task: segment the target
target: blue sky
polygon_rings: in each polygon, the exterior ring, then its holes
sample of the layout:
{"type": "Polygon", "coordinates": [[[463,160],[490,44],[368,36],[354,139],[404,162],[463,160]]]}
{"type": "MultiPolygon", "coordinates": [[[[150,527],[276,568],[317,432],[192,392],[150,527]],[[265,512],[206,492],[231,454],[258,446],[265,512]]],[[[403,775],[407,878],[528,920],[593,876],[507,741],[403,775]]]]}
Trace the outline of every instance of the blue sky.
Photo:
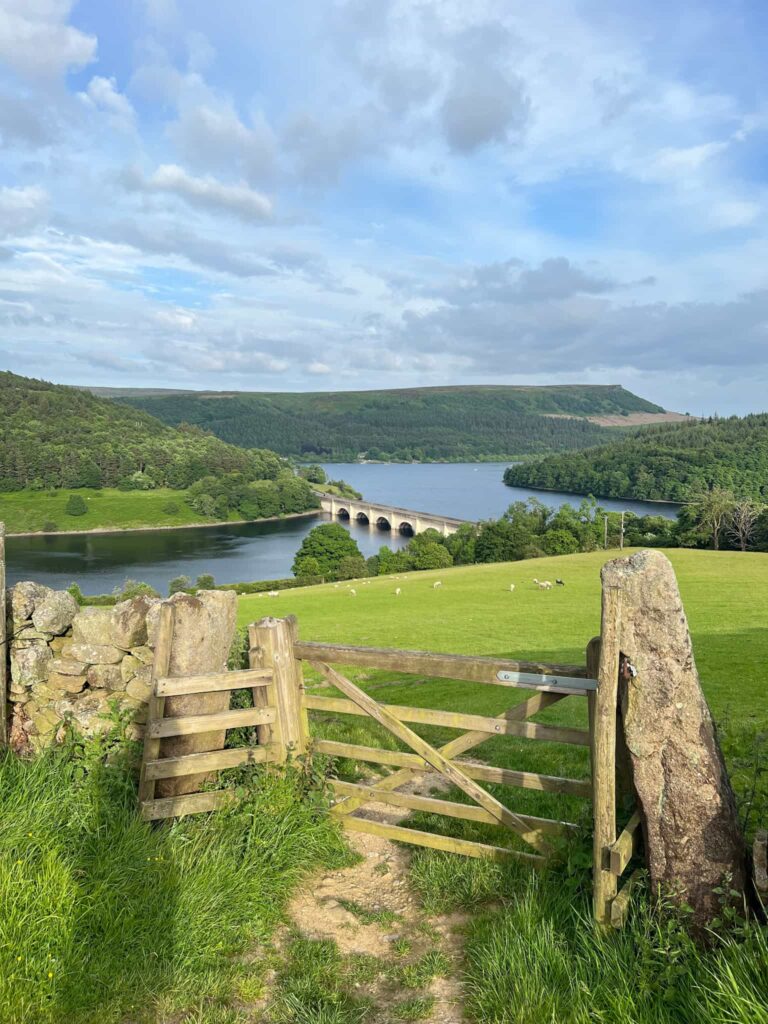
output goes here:
{"type": "Polygon", "coordinates": [[[313,390],[461,383],[618,382],[672,409],[702,413],[743,412],[768,408],[768,98],[764,54],[768,30],[768,6],[756,0],[626,3],[568,0],[524,4],[508,0],[250,0],[0,0],[0,366],[65,383],[222,389],[313,390]]]}

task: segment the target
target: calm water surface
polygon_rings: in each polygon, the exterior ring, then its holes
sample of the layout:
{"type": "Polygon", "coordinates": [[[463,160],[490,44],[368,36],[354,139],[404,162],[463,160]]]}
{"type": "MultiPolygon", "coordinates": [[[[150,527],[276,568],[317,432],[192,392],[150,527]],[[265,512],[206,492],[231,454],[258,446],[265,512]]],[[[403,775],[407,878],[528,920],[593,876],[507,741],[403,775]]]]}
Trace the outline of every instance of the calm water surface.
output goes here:
{"type": "MultiPolygon", "coordinates": [[[[322,516],[273,523],[220,526],[178,530],[132,531],[107,534],[12,538],[7,539],[7,572],[9,584],[29,578],[61,589],[76,580],[86,593],[107,593],[128,578],[146,581],[165,594],[169,580],[183,574],[193,578],[206,571],[222,583],[289,577],[292,560],[305,534],[328,517],[322,516]]],[[[401,507],[470,519],[498,517],[511,502],[534,495],[547,504],[555,507],[567,501],[578,505],[578,496],[528,491],[504,486],[501,478],[506,464],[386,465],[333,464],[325,467],[331,478],[344,478],[372,501],[388,502],[401,507]]],[[[407,544],[407,538],[373,527],[344,521],[365,556],[375,553],[383,543],[397,549],[407,544]]],[[[604,501],[600,503],[606,508],[675,516],[675,506],[638,502],[604,501]]]]}

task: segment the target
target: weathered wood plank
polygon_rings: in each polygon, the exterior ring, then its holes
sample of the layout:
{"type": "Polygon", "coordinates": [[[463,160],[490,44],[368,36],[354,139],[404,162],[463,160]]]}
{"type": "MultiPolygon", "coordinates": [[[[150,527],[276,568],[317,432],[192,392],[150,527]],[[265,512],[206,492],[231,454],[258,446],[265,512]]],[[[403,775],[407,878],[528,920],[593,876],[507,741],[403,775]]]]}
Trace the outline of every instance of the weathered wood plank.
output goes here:
{"type": "Polygon", "coordinates": [[[641,815],[638,809],[632,816],[624,829],[610,849],[609,863],[611,872],[617,877],[621,876],[637,850],[641,839],[641,815]]]}
{"type": "Polygon", "coordinates": [[[302,660],[329,662],[352,666],[387,669],[405,673],[416,673],[434,677],[504,686],[547,686],[544,682],[537,684],[532,683],[506,682],[497,678],[499,671],[528,673],[537,676],[555,676],[573,678],[575,692],[582,692],[578,680],[587,678],[586,666],[496,659],[429,652],[352,646],[299,641],[294,645],[296,657],[302,660]]]}
{"type": "Polygon", "coordinates": [[[272,669],[274,676],[275,698],[282,740],[286,750],[298,756],[306,752],[307,739],[302,712],[302,697],[300,667],[294,652],[293,627],[289,621],[267,616],[251,627],[255,644],[260,650],[261,667],[272,669]]]}
{"type": "Polygon", "coordinates": [[[593,902],[595,918],[600,924],[609,925],[611,920],[611,905],[617,893],[617,879],[610,869],[610,849],[616,841],[616,730],[621,631],[621,593],[618,588],[604,586],[602,594],[602,620],[598,678],[599,684],[595,695],[592,754],[594,835],[593,842],[593,902]]]}
{"type": "Polygon", "coordinates": [[[477,858],[501,861],[511,859],[522,859],[536,867],[543,865],[547,860],[542,856],[521,851],[514,851],[508,849],[430,833],[375,821],[347,816],[342,819],[342,824],[345,830],[366,833],[397,841],[477,858]]]}
{"type": "Polygon", "coordinates": [[[149,731],[151,726],[162,721],[165,708],[165,698],[157,695],[155,688],[158,679],[167,676],[169,670],[174,624],[174,610],[172,605],[165,603],[161,605],[152,668],[152,679],[153,683],[152,694],[148,703],[148,720],[144,743],[138,794],[141,802],[151,801],[155,794],[155,780],[147,777],[146,766],[149,761],[157,760],[160,752],[160,738],[152,736],[149,731]]]}
{"type": "Polygon", "coordinates": [[[615,928],[621,928],[625,924],[629,911],[631,894],[640,876],[639,868],[631,874],[623,887],[616,897],[612,900],[610,908],[610,924],[615,928]]]}
{"type": "MultiPolygon", "coordinates": [[[[380,791],[374,785],[368,786],[334,779],[331,784],[335,794],[355,797],[365,803],[372,802],[412,810],[416,810],[448,816],[465,820],[498,825],[497,819],[486,810],[478,806],[468,805],[443,799],[403,793],[380,791]]],[[[560,835],[579,828],[575,824],[523,814],[518,816],[529,825],[547,833],[560,835]]],[[[336,809],[341,805],[335,805],[331,810],[339,816],[345,812],[336,809]]]]}
{"type": "Polygon", "coordinates": [[[269,669],[248,670],[236,671],[197,676],[175,677],[163,677],[157,680],[156,691],[158,696],[175,696],[267,686],[273,677],[269,669]]]}
{"type": "Polygon", "coordinates": [[[204,792],[144,801],[141,805],[141,817],[146,820],[154,820],[196,813],[202,813],[217,810],[234,801],[235,797],[233,790],[220,790],[218,791],[204,792]]]}
{"type": "Polygon", "coordinates": [[[369,695],[328,665],[312,662],[315,667],[335,686],[364,710],[375,720],[421,757],[436,770],[497,818],[497,820],[518,834],[537,850],[548,852],[548,845],[540,832],[527,826],[522,820],[471,778],[460,768],[382,707],[369,695]]]}
{"type": "MultiPolygon", "coordinates": [[[[589,799],[591,795],[591,781],[580,780],[500,768],[471,761],[462,760],[457,762],[465,773],[476,780],[580,797],[589,799]]],[[[352,758],[368,762],[404,768],[408,772],[404,780],[399,772],[377,782],[375,788],[382,792],[391,791],[382,784],[395,782],[398,787],[414,775],[432,770],[430,766],[416,754],[327,740],[316,740],[313,744],[314,751],[332,756],[352,758]]]]}
{"type": "Polygon", "coordinates": [[[164,758],[148,762],[145,771],[146,778],[155,779],[175,777],[230,768],[249,763],[264,763],[275,760],[274,752],[267,746],[243,747],[164,758]]]}
{"type": "MultiPolygon", "coordinates": [[[[556,727],[527,722],[518,722],[492,717],[408,706],[381,704],[380,706],[401,721],[460,729],[466,729],[496,735],[503,735],[586,746],[590,746],[590,733],[585,730],[556,727]]],[[[368,712],[362,709],[353,701],[319,695],[306,695],[304,699],[305,706],[310,709],[362,716],[367,716],[368,712]]]]}
{"type": "MultiPolygon", "coordinates": [[[[209,732],[218,729],[230,729],[255,725],[275,721],[277,712],[275,708],[245,708],[203,715],[164,719],[148,723],[147,735],[152,738],[161,738],[209,732]]],[[[152,760],[158,760],[155,756],[152,760]]]]}
{"type": "Polygon", "coordinates": [[[5,523],[0,522],[0,746],[5,746],[8,741],[8,707],[7,703],[9,651],[7,623],[6,593],[5,532],[5,523]]]}

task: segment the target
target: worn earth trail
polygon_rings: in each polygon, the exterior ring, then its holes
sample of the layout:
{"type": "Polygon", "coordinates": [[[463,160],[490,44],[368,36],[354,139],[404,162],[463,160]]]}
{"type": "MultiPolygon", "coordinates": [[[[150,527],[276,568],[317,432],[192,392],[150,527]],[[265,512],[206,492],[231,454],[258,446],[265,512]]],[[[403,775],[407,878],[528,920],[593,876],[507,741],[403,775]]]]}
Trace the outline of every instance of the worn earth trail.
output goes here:
{"type": "MultiPolygon", "coordinates": [[[[359,833],[347,833],[347,840],[361,860],[349,867],[308,878],[293,900],[288,911],[289,923],[280,945],[284,946],[289,932],[313,940],[332,940],[342,956],[376,958],[381,968],[375,977],[351,983],[354,996],[370,1001],[371,1009],[364,1019],[366,1024],[388,1024],[417,1019],[428,1024],[463,1024],[461,988],[463,915],[429,916],[422,910],[411,888],[409,873],[411,850],[380,837],[359,833]],[[439,963],[439,973],[429,978],[422,965],[439,963]],[[414,1017],[414,1004],[423,1001],[423,1012],[414,1017]]],[[[395,824],[403,820],[402,811],[381,805],[369,805],[357,815],[395,824]]],[[[401,790],[426,793],[429,785],[418,778],[401,790]]],[[[268,996],[264,1006],[264,1022],[271,1020],[268,996]]]]}

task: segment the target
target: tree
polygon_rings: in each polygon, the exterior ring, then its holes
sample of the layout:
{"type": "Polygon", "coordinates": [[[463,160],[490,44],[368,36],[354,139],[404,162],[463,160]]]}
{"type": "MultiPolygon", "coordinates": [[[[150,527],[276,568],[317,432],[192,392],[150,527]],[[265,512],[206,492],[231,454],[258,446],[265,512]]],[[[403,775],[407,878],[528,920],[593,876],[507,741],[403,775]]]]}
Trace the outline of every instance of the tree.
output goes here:
{"type": "Polygon", "coordinates": [[[213,575],[209,574],[200,574],[197,578],[195,584],[196,589],[205,590],[212,590],[215,586],[215,579],[213,575]]]}
{"type": "Polygon", "coordinates": [[[179,575],[169,581],[168,592],[170,597],[171,596],[176,593],[190,589],[191,585],[191,581],[189,577],[185,575],[179,575]]]}
{"type": "Polygon", "coordinates": [[[368,575],[368,567],[366,562],[362,555],[346,555],[339,561],[336,573],[337,578],[341,580],[352,579],[358,579],[368,575]]]}
{"type": "Polygon", "coordinates": [[[731,538],[738,544],[741,551],[745,551],[754,543],[757,525],[762,509],[757,503],[748,498],[738,502],[732,507],[726,531],[731,538]]]}
{"type": "Polygon", "coordinates": [[[314,464],[304,467],[299,470],[299,475],[309,482],[321,485],[327,483],[327,476],[322,467],[316,464],[314,464]]]}
{"type": "Polygon", "coordinates": [[[547,555],[562,555],[571,554],[577,552],[580,547],[578,539],[569,531],[565,529],[552,529],[547,531],[543,538],[543,548],[547,555]]]}
{"type": "Polygon", "coordinates": [[[83,497],[78,494],[71,494],[68,500],[65,509],[67,515],[74,516],[80,516],[86,514],[88,510],[88,507],[83,497]]]}
{"type": "Polygon", "coordinates": [[[418,570],[436,569],[450,567],[453,563],[453,559],[449,551],[441,544],[434,542],[429,542],[418,549],[414,555],[414,568],[418,570]]]}
{"type": "Polygon", "coordinates": [[[300,578],[308,579],[322,576],[320,565],[316,557],[308,556],[300,560],[299,571],[295,574],[300,578]]]}
{"type": "Polygon", "coordinates": [[[307,575],[303,570],[303,561],[308,558],[315,559],[319,567],[321,576],[336,576],[342,559],[346,556],[359,557],[362,561],[362,555],[355,540],[345,528],[337,523],[325,523],[312,529],[304,539],[294,559],[292,570],[295,576],[307,575]]]}
{"type": "Polygon", "coordinates": [[[721,533],[725,525],[729,520],[735,503],[733,492],[718,487],[697,495],[691,503],[697,524],[708,532],[712,542],[712,550],[719,550],[721,533]]]}

